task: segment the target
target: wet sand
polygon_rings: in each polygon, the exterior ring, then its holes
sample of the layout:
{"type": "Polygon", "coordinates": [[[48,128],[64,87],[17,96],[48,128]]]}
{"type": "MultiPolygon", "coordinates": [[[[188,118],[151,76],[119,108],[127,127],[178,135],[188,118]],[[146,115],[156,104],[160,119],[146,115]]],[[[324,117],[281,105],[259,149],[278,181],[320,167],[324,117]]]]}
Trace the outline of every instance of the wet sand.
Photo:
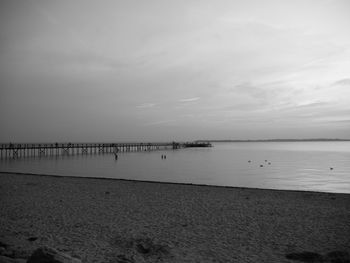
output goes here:
{"type": "Polygon", "coordinates": [[[268,190],[226,187],[219,187],[104,179],[48,176],[0,173],[0,246],[6,246],[7,253],[11,252],[11,257],[26,258],[39,246],[49,246],[73,256],[78,257],[84,262],[297,262],[298,256],[307,260],[307,255],[319,255],[321,260],[327,260],[327,254],[337,251],[338,255],[350,253],[350,195],[311,192],[268,190]]]}

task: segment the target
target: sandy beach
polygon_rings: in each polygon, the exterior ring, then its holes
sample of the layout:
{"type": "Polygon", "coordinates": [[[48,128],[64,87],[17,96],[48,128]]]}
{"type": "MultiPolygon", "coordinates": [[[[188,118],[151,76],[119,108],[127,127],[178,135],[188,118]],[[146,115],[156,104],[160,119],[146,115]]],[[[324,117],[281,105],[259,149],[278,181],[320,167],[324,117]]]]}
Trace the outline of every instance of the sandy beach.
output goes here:
{"type": "Polygon", "coordinates": [[[6,247],[7,254],[16,258],[27,258],[37,247],[48,246],[78,258],[85,262],[327,262],[331,262],[331,255],[345,255],[342,260],[333,262],[346,262],[346,255],[350,253],[350,195],[293,191],[268,190],[226,187],[218,187],[105,179],[48,176],[44,175],[12,174],[0,173],[0,246],[6,247]]]}

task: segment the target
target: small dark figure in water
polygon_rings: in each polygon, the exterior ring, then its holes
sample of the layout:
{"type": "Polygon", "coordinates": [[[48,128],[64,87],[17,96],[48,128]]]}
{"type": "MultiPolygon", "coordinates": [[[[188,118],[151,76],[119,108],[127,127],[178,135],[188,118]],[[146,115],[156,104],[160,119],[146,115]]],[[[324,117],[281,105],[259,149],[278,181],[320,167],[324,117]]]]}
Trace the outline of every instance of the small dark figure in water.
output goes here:
{"type": "Polygon", "coordinates": [[[251,163],[251,160],[249,160],[248,163],[251,163]]]}
{"type": "Polygon", "coordinates": [[[271,165],[271,162],[268,162],[268,165],[271,165]]]}
{"type": "Polygon", "coordinates": [[[118,156],[115,152],[115,160],[118,160],[118,156]]]}
{"type": "Polygon", "coordinates": [[[330,167],[330,170],[333,170],[333,167],[330,167]]]}
{"type": "Polygon", "coordinates": [[[164,155],[164,159],[166,159],[166,155],[164,155]]]}
{"type": "Polygon", "coordinates": [[[263,165],[260,165],[260,167],[263,167],[263,165]]]}
{"type": "Polygon", "coordinates": [[[264,161],[267,162],[267,160],[264,161]]]}

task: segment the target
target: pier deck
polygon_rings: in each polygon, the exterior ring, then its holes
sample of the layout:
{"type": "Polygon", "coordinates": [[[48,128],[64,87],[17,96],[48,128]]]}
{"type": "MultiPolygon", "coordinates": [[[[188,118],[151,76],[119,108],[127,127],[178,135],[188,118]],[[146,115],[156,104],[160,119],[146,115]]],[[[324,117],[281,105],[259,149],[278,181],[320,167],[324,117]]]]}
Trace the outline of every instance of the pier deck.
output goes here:
{"type": "Polygon", "coordinates": [[[197,141],[192,142],[164,142],[156,143],[158,142],[146,143],[28,143],[14,143],[0,144],[0,158],[16,158],[42,156],[69,155],[80,154],[100,154],[107,153],[130,152],[151,151],[169,149],[177,149],[193,147],[211,147],[210,142],[197,141]]]}

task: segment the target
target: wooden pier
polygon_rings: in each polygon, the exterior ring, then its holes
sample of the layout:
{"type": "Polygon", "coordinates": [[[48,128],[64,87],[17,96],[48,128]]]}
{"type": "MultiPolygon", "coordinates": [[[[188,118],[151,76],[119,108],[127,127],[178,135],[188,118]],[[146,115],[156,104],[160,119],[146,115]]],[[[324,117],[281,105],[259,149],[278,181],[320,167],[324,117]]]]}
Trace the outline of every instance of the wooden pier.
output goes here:
{"type": "Polygon", "coordinates": [[[193,147],[211,147],[210,142],[197,141],[192,142],[172,142],[150,143],[40,143],[31,143],[27,144],[15,143],[0,144],[0,159],[9,158],[37,157],[50,156],[68,155],[85,154],[103,154],[108,153],[131,152],[149,151],[169,149],[177,149],[193,147]]]}

